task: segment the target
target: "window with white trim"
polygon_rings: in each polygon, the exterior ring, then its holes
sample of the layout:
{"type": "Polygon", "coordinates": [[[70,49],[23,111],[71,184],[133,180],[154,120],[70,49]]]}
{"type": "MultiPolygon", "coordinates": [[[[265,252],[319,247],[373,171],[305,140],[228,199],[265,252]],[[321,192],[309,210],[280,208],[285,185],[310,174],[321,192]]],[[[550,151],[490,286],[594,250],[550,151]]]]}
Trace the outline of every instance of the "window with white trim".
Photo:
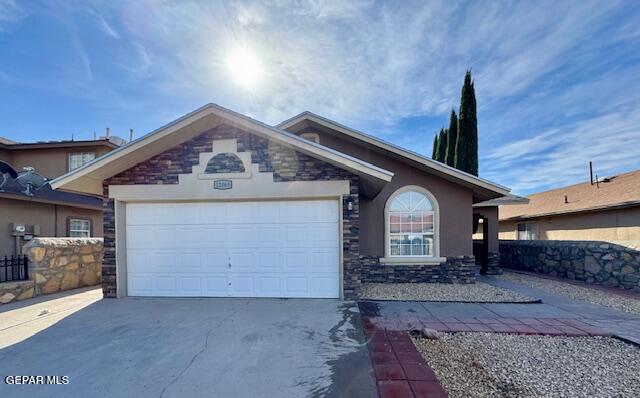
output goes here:
{"type": "Polygon", "coordinates": [[[77,153],[70,153],[69,156],[69,163],[68,161],[69,171],[74,170],[95,159],[95,152],[79,152],[77,153]]]}
{"type": "Polygon", "coordinates": [[[401,193],[392,198],[388,206],[387,218],[388,228],[388,255],[392,257],[407,256],[434,256],[434,221],[435,213],[433,205],[427,196],[421,192],[411,190],[401,193]]]}
{"type": "Polygon", "coordinates": [[[533,223],[517,223],[517,240],[536,240],[536,232],[537,226],[533,223]]]}
{"type": "Polygon", "coordinates": [[[73,219],[69,219],[69,234],[68,232],[69,237],[90,237],[90,220],[86,219],[75,219],[71,218],[73,219]]]}

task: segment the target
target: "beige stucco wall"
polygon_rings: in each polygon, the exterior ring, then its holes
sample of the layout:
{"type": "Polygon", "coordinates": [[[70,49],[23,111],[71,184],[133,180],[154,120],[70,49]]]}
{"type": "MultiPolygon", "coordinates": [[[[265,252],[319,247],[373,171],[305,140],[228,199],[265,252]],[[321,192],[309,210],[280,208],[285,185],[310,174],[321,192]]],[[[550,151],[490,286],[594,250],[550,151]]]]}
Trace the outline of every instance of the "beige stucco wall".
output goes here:
{"type": "MultiPolygon", "coordinates": [[[[592,240],[621,242],[622,241],[640,241],[640,207],[631,208],[549,217],[525,221],[537,224],[537,240],[592,240]]],[[[509,240],[516,239],[516,228],[518,221],[501,221],[499,239],[509,240]]]]}
{"type": "MultiPolygon", "coordinates": [[[[49,204],[23,200],[17,200],[0,198],[0,256],[15,254],[15,239],[11,234],[11,223],[24,223],[29,230],[33,224],[40,225],[41,232],[39,236],[46,237],[65,237],[67,234],[67,218],[72,217],[88,218],[91,220],[92,236],[98,237],[102,237],[103,233],[102,214],[101,210],[82,209],[59,205],[49,204]]],[[[20,247],[26,242],[22,241],[20,247]]]]}
{"type": "Polygon", "coordinates": [[[361,197],[360,208],[360,253],[365,256],[385,256],[384,250],[385,246],[384,237],[385,226],[384,221],[384,211],[387,200],[397,189],[407,185],[419,185],[433,194],[438,202],[440,213],[440,256],[473,255],[472,242],[472,210],[473,194],[472,190],[411,166],[404,162],[354,143],[327,133],[318,129],[307,128],[299,132],[313,132],[319,135],[321,144],[371,163],[394,173],[394,177],[372,201],[361,197]]]}
{"type": "MultiPolygon", "coordinates": [[[[474,214],[479,214],[487,218],[488,224],[488,248],[489,252],[497,253],[499,249],[498,248],[498,233],[499,229],[498,222],[498,206],[494,207],[488,207],[474,208],[474,214]]],[[[482,226],[479,226],[479,232],[473,234],[473,239],[482,239],[482,226]]]]}
{"type": "Polygon", "coordinates": [[[0,159],[8,162],[18,171],[27,166],[33,167],[42,175],[48,178],[53,178],[62,175],[68,171],[68,157],[70,153],[83,152],[94,152],[97,158],[111,149],[104,146],[88,146],[86,147],[58,148],[40,149],[31,149],[6,151],[4,156],[8,159],[0,159]]]}

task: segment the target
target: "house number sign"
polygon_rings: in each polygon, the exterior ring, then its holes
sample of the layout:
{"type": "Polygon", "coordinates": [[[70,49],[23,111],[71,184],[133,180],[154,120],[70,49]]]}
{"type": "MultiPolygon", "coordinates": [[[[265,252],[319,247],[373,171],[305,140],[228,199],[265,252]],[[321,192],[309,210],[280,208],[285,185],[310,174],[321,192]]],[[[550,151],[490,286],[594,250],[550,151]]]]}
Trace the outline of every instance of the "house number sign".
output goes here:
{"type": "Polygon", "coordinates": [[[218,180],[214,180],[213,187],[218,190],[227,190],[232,188],[232,180],[225,179],[222,179],[218,180]]]}

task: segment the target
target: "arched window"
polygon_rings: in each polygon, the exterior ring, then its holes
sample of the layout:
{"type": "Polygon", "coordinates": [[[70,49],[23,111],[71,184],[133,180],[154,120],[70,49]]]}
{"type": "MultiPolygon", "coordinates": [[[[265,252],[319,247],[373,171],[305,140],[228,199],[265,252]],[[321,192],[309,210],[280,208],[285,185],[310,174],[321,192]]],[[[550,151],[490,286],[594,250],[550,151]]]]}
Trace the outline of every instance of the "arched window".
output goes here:
{"type": "Polygon", "coordinates": [[[396,191],[388,200],[385,211],[386,235],[386,257],[433,257],[439,255],[437,232],[438,224],[437,203],[432,195],[423,188],[415,186],[407,186],[396,191]]]}

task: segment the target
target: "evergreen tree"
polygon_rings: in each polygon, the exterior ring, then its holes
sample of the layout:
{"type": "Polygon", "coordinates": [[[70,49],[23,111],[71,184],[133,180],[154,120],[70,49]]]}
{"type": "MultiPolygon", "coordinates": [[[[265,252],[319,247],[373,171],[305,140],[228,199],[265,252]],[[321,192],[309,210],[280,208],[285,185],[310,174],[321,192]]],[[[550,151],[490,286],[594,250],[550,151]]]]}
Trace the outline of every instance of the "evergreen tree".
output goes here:
{"type": "Polygon", "coordinates": [[[432,153],[432,159],[437,160],[438,155],[439,151],[439,137],[438,133],[436,133],[434,139],[432,153]]]}
{"type": "Polygon", "coordinates": [[[448,165],[453,167],[455,162],[455,157],[456,145],[458,137],[458,119],[454,109],[451,110],[449,129],[448,130],[448,136],[446,152],[444,162],[448,165]]]}
{"type": "Polygon", "coordinates": [[[474,84],[471,78],[471,72],[469,69],[466,73],[461,95],[461,100],[458,123],[458,138],[456,144],[456,149],[454,167],[474,175],[478,176],[478,144],[477,127],[476,104],[474,84]]]}
{"type": "Polygon", "coordinates": [[[439,142],[437,160],[440,162],[444,162],[445,160],[448,142],[448,133],[446,129],[442,128],[440,131],[439,136],[439,142]]]}

